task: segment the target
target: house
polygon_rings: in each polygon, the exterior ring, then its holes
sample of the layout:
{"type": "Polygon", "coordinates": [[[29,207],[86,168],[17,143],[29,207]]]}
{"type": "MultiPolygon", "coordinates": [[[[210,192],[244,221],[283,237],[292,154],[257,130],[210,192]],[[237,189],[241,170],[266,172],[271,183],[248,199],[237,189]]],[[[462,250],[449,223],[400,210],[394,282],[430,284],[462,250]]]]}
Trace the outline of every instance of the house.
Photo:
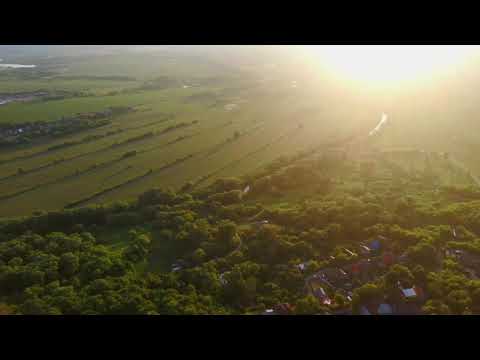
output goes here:
{"type": "Polygon", "coordinates": [[[294,310],[292,305],[288,303],[283,303],[274,306],[274,312],[279,315],[288,315],[293,313],[293,309],[294,310]]]}
{"type": "Polygon", "coordinates": [[[371,260],[372,259],[363,259],[351,265],[350,270],[351,273],[353,277],[357,279],[360,277],[364,280],[366,281],[371,272],[373,264],[371,260]]]}
{"type": "Polygon", "coordinates": [[[398,258],[398,262],[403,264],[407,262],[408,262],[408,255],[405,253],[401,255],[398,258]]]}
{"type": "Polygon", "coordinates": [[[353,276],[356,276],[360,274],[361,270],[361,268],[360,263],[355,263],[351,265],[351,272],[353,276]]]}
{"type": "Polygon", "coordinates": [[[343,269],[337,268],[326,268],[321,270],[315,275],[319,278],[327,284],[327,285],[338,288],[343,288],[350,280],[349,276],[343,269]]]}
{"type": "Polygon", "coordinates": [[[372,251],[369,247],[364,245],[360,245],[360,251],[361,255],[366,256],[370,255],[370,254],[372,251]]]}
{"type": "Polygon", "coordinates": [[[377,311],[378,315],[392,315],[393,313],[393,307],[389,304],[383,303],[378,306],[377,311]]]}
{"type": "Polygon", "coordinates": [[[254,222],[252,225],[258,229],[259,229],[265,225],[269,224],[269,221],[268,220],[264,220],[262,221],[254,222]]]}
{"type": "Polygon", "coordinates": [[[360,315],[376,315],[376,312],[377,308],[373,305],[362,305],[360,308],[360,315]]]}
{"type": "Polygon", "coordinates": [[[221,273],[219,277],[219,280],[222,285],[226,285],[228,282],[225,278],[225,274],[227,273],[221,273]]]}
{"type": "Polygon", "coordinates": [[[380,240],[376,239],[372,241],[368,247],[369,247],[371,251],[377,252],[380,251],[381,247],[380,240]]]}
{"type": "Polygon", "coordinates": [[[188,265],[187,262],[181,259],[178,260],[172,264],[172,271],[174,272],[179,271],[186,267],[188,265]]]}
{"type": "Polygon", "coordinates": [[[343,308],[345,309],[341,309],[333,311],[332,315],[352,315],[352,313],[351,309],[347,308],[343,308]]]}
{"type": "Polygon", "coordinates": [[[464,266],[469,267],[475,269],[480,269],[480,256],[470,253],[466,251],[456,250],[455,253],[459,262],[460,263],[464,266]]]}
{"type": "Polygon", "coordinates": [[[353,252],[346,248],[343,248],[343,249],[348,255],[353,257],[356,256],[357,256],[357,254],[353,252]]]}
{"type": "Polygon", "coordinates": [[[414,288],[407,288],[405,289],[401,289],[402,293],[405,298],[415,298],[417,295],[414,288]]]}
{"type": "Polygon", "coordinates": [[[322,280],[314,278],[309,281],[309,289],[310,293],[318,299],[323,305],[327,305],[331,304],[331,300],[325,291],[322,286],[322,280]]]}
{"type": "Polygon", "coordinates": [[[302,270],[302,272],[306,270],[307,266],[307,264],[305,263],[301,263],[297,265],[297,267],[301,272],[302,270]]]}
{"type": "Polygon", "coordinates": [[[362,305],[360,309],[360,315],[378,315],[378,305],[376,304],[365,304],[367,305],[362,305]]]}
{"type": "Polygon", "coordinates": [[[424,298],[424,294],[423,289],[417,286],[414,286],[410,288],[404,288],[400,286],[399,287],[404,298],[407,299],[423,300],[424,298]]]}
{"type": "Polygon", "coordinates": [[[389,252],[385,252],[382,257],[382,264],[387,267],[388,267],[394,264],[394,260],[395,261],[393,253],[389,252]]]}
{"type": "Polygon", "coordinates": [[[275,309],[267,309],[261,314],[264,315],[276,315],[275,311],[273,310],[275,309]]]}
{"type": "Polygon", "coordinates": [[[372,304],[362,305],[360,308],[360,315],[392,315],[394,311],[392,305],[385,303],[381,303],[379,304],[372,304]]]}
{"type": "Polygon", "coordinates": [[[422,314],[422,310],[420,306],[418,304],[410,302],[400,302],[402,303],[395,304],[393,308],[393,313],[396,315],[420,315],[422,314]]]}

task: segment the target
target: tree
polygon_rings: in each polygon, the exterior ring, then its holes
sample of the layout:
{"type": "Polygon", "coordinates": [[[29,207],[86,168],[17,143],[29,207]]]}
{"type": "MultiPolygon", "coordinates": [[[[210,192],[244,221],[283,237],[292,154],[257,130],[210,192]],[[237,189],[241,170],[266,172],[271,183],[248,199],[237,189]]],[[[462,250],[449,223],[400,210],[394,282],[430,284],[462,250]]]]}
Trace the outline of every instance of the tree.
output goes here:
{"type": "Polygon", "coordinates": [[[480,313],[480,287],[478,287],[474,289],[471,294],[471,303],[472,309],[476,314],[480,313]]]}
{"type": "Polygon", "coordinates": [[[307,295],[307,296],[299,300],[296,305],[295,309],[295,313],[299,315],[306,315],[325,314],[326,310],[320,303],[313,295],[307,295]]]}
{"type": "Polygon", "coordinates": [[[50,310],[50,308],[46,302],[38,298],[35,298],[27,300],[20,306],[20,310],[22,314],[29,315],[45,315],[49,314],[50,310]]]}
{"type": "Polygon", "coordinates": [[[71,252],[63,254],[60,258],[59,263],[59,270],[64,276],[69,277],[73,275],[78,272],[79,268],[79,261],[78,256],[77,256],[71,252]]]}
{"type": "Polygon", "coordinates": [[[360,174],[364,181],[364,187],[366,188],[372,177],[374,173],[375,169],[375,163],[371,161],[366,161],[368,162],[362,162],[360,165],[360,174]]]}
{"type": "Polygon", "coordinates": [[[422,309],[425,314],[430,315],[447,315],[451,314],[451,312],[448,306],[440,300],[436,299],[431,299],[433,300],[428,300],[422,309]]]}
{"type": "Polygon", "coordinates": [[[408,258],[414,263],[418,264],[431,269],[437,265],[437,257],[436,250],[434,246],[426,242],[423,241],[418,244],[408,249],[407,254],[408,258]]]}
{"type": "Polygon", "coordinates": [[[144,234],[139,235],[135,235],[128,246],[124,251],[125,256],[129,261],[136,262],[143,260],[149,251],[150,238],[144,234]]]}
{"type": "Polygon", "coordinates": [[[13,315],[15,311],[14,308],[4,303],[0,303],[0,315],[13,315]]]}
{"type": "Polygon", "coordinates": [[[193,260],[195,264],[199,265],[205,261],[206,255],[205,251],[201,248],[199,248],[193,253],[192,257],[192,261],[193,260]]]}
{"type": "Polygon", "coordinates": [[[170,189],[166,190],[160,189],[152,189],[140,195],[138,199],[138,203],[140,207],[144,207],[149,205],[160,204],[165,204],[169,205],[173,203],[176,197],[176,195],[174,191],[170,189]]]}
{"type": "Polygon", "coordinates": [[[408,287],[412,286],[414,278],[412,274],[408,268],[402,265],[397,264],[393,265],[385,276],[385,284],[387,288],[398,287],[399,281],[403,286],[408,287]]]}
{"type": "Polygon", "coordinates": [[[425,269],[420,265],[416,265],[413,270],[412,273],[414,280],[416,285],[423,287],[425,287],[427,283],[427,275],[425,269]]]}
{"type": "Polygon", "coordinates": [[[352,309],[354,314],[359,314],[360,306],[366,304],[377,301],[382,298],[383,294],[381,289],[375,284],[368,283],[354,290],[352,298],[352,309]]]}
{"type": "Polygon", "coordinates": [[[467,291],[463,290],[454,290],[447,295],[446,302],[454,314],[458,314],[460,315],[464,314],[464,312],[468,310],[472,302],[472,301],[467,291]]]}

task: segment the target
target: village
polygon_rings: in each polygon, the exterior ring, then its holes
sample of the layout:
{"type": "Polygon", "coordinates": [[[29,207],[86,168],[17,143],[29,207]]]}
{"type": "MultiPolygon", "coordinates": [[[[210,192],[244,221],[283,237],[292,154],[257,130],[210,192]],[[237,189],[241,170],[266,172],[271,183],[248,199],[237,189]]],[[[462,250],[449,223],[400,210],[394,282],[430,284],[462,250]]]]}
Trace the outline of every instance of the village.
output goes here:
{"type": "Polygon", "coordinates": [[[49,93],[45,91],[37,91],[33,92],[25,92],[9,94],[0,94],[0,106],[5,105],[12,102],[27,102],[43,98],[49,95],[49,93]]]}
{"type": "Polygon", "coordinates": [[[126,108],[127,110],[112,108],[107,108],[106,110],[97,112],[79,113],[69,117],[63,117],[59,120],[46,122],[44,121],[36,121],[17,124],[4,124],[0,125],[0,147],[16,146],[16,145],[29,143],[36,138],[47,137],[57,137],[93,128],[104,126],[110,124],[110,118],[118,112],[131,111],[131,108],[126,108]]]}
{"type": "MultiPolygon", "coordinates": [[[[330,315],[352,315],[352,298],[354,290],[368,283],[373,283],[380,279],[396,264],[405,265],[409,263],[408,255],[404,253],[397,253],[388,245],[392,242],[386,237],[380,235],[354,246],[343,247],[342,250],[349,260],[341,266],[330,265],[312,274],[308,271],[309,263],[305,262],[295,265],[301,273],[305,273],[304,287],[303,291],[305,295],[311,295],[326,307],[336,305],[333,294],[340,294],[346,299],[346,303],[341,306],[335,306],[336,310],[330,312],[330,315]]],[[[396,296],[388,298],[378,298],[367,303],[361,304],[359,314],[364,315],[421,315],[423,306],[428,298],[427,290],[418,284],[403,284],[399,281],[397,285],[396,296]]],[[[448,259],[456,261],[470,279],[479,279],[480,269],[480,255],[465,250],[445,248],[438,256],[438,263],[441,264],[443,260],[448,259]]],[[[290,315],[294,313],[294,306],[288,303],[281,303],[260,313],[260,315],[290,315]]],[[[182,258],[171,265],[171,272],[176,272],[195,266],[182,258]]],[[[264,226],[271,223],[267,220],[261,220],[248,224],[258,231],[264,226]]],[[[228,284],[224,272],[220,276],[220,283],[224,286],[228,284]]],[[[452,226],[452,241],[457,238],[456,230],[452,226]]],[[[328,259],[330,264],[335,263],[335,257],[330,255],[328,259]]],[[[244,195],[250,191],[250,185],[243,190],[244,195]]]]}
{"type": "MultiPolygon", "coordinates": [[[[386,273],[390,267],[396,264],[405,264],[409,261],[406,254],[397,255],[386,245],[388,240],[384,237],[379,236],[369,243],[358,245],[358,252],[345,248],[344,251],[354,259],[351,263],[342,267],[330,267],[322,269],[305,279],[305,293],[312,295],[323,305],[332,305],[334,301],[330,294],[339,293],[345,296],[348,301],[348,305],[331,312],[331,315],[352,315],[351,302],[354,289],[378,279],[386,273]]],[[[398,295],[395,300],[377,299],[368,303],[361,304],[359,315],[422,315],[422,307],[426,302],[428,295],[420,285],[406,286],[398,281],[398,295]]],[[[465,250],[455,249],[446,249],[439,257],[445,259],[451,259],[458,262],[470,279],[478,279],[480,272],[480,255],[465,250]]],[[[293,306],[285,302],[263,312],[262,315],[288,315],[293,313],[293,306]]],[[[307,268],[307,263],[302,263],[297,265],[300,271],[305,272],[307,268]]],[[[457,237],[454,227],[452,231],[453,238],[457,237]]]]}

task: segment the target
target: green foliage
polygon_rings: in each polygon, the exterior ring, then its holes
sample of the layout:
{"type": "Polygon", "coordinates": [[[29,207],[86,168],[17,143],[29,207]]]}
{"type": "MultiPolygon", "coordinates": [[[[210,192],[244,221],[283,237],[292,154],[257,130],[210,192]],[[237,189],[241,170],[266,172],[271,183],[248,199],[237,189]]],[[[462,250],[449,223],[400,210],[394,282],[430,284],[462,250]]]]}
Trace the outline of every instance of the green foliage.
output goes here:
{"type": "Polygon", "coordinates": [[[311,295],[307,295],[307,296],[301,299],[297,302],[296,309],[296,314],[301,315],[315,315],[324,314],[327,312],[326,308],[322,306],[316,298],[311,295]]]}
{"type": "Polygon", "coordinates": [[[368,283],[358,288],[353,292],[352,301],[352,309],[354,314],[358,314],[360,310],[360,306],[364,305],[368,305],[368,304],[373,302],[377,302],[382,299],[383,296],[382,289],[374,284],[368,283]]]}

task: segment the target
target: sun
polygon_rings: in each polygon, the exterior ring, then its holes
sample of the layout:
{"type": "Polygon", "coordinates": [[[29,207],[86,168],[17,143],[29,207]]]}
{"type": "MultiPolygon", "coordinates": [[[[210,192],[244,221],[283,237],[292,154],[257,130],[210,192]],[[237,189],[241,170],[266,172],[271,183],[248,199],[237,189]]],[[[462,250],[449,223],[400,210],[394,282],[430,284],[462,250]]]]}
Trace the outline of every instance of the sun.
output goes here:
{"type": "Polygon", "coordinates": [[[353,80],[381,83],[398,82],[421,79],[423,77],[432,77],[440,71],[447,71],[453,69],[479,52],[480,47],[476,46],[418,45],[327,45],[323,46],[312,46],[311,48],[321,64],[338,76],[353,80]]]}

